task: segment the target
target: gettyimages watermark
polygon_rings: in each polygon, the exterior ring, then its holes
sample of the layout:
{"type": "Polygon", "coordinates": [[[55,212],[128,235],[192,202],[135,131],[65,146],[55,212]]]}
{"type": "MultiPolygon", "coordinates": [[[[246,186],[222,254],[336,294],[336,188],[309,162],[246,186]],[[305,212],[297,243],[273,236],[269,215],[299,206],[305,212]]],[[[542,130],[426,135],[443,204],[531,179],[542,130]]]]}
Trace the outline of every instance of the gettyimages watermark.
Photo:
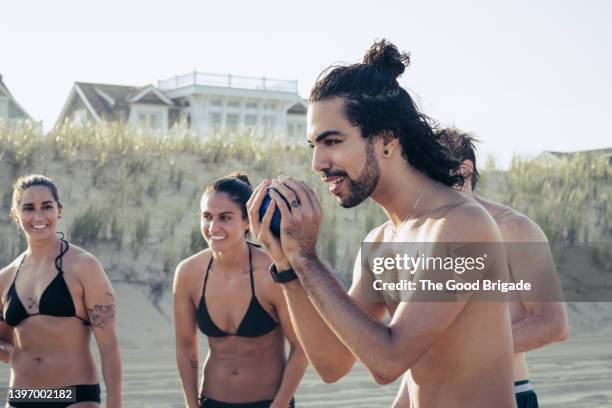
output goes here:
{"type": "Polygon", "coordinates": [[[612,243],[564,244],[531,242],[495,243],[399,242],[368,242],[361,245],[361,279],[360,286],[363,298],[371,302],[448,301],[510,301],[515,300],[541,302],[573,301],[577,302],[600,301],[612,301],[612,243]]]}

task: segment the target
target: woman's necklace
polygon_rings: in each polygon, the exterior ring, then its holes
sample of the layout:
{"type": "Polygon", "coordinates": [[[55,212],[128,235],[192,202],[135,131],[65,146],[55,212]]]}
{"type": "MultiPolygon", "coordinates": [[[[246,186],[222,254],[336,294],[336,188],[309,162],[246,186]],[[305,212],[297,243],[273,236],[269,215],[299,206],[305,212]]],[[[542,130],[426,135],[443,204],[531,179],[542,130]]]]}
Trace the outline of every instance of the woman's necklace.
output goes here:
{"type": "Polygon", "coordinates": [[[415,202],[415,204],[403,221],[396,227],[392,226],[392,236],[395,237],[398,231],[402,228],[409,218],[419,206],[421,200],[427,193],[431,191],[436,187],[442,183],[438,182],[434,182],[429,186],[422,191],[415,202]]]}

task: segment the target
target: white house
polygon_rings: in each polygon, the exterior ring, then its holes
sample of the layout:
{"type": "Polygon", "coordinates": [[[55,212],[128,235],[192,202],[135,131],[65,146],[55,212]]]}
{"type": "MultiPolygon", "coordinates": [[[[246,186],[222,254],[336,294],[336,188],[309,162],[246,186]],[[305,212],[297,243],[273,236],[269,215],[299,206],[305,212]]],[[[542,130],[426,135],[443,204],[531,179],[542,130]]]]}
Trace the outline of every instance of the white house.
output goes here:
{"type": "Polygon", "coordinates": [[[30,121],[40,127],[40,122],[35,122],[32,118],[19,104],[10,92],[4,83],[2,75],[0,73],[0,120],[10,125],[18,123],[20,121],[30,121]]]}
{"type": "Polygon", "coordinates": [[[225,132],[235,131],[241,132],[249,128],[260,134],[281,134],[292,138],[306,136],[306,101],[299,96],[297,89],[297,81],[212,74],[195,72],[158,82],[158,88],[170,98],[186,106],[192,127],[201,138],[218,131],[225,132]]]}
{"type": "Polygon", "coordinates": [[[297,81],[210,74],[196,72],[160,81],[157,87],[150,85],[142,87],[76,82],[73,87],[57,121],[58,126],[68,120],[78,123],[122,120],[138,127],[164,131],[181,121],[186,121],[201,138],[220,132],[240,132],[251,130],[259,134],[283,135],[292,138],[304,138],[306,133],[306,101],[300,97],[297,91],[297,81]]]}

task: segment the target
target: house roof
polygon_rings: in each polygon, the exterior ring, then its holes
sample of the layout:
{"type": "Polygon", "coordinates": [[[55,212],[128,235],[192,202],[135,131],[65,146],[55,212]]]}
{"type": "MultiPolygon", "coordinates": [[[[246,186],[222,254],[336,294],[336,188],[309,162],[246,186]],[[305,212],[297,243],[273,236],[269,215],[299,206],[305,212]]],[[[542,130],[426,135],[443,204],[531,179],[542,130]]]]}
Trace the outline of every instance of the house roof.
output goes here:
{"type": "Polygon", "coordinates": [[[156,88],[152,85],[140,86],[131,86],[107,84],[84,82],[75,82],[71,93],[66,102],[57,123],[62,123],[73,100],[76,95],[80,96],[86,106],[95,119],[99,120],[103,117],[112,120],[128,119],[129,115],[130,105],[137,103],[141,104],[177,106],[174,101],[168,98],[156,88]]]}
{"type": "Polygon", "coordinates": [[[289,114],[301,114],[305,115],[307,113],[307,109],[302,102],[297,102],[288,109],[287,112],[289,114]]]}
{"type": "Polygon", "coordinates": [[[131,86],[104,84],[80,82],[74,83],[81,89],[94,109],[99,113],[106,113],[112,115],[112,111],[122,106],[138,102],[149,93],[154,94],[155,98],[148,98],[145,103],[154,104],[164,104],[174,106],[173,101],[169,99],[162,94],[151,85],[141,86],[131,86]]]}
{"type": "Polygon", "coordinates": [[[27,113],[16,100],[7,87],[4,83],[2,74],[0,74],[0,87],[9,97],[13,103],[16,109],[20,112],[29,120],[33,120],[31,116],[27,113]]]}
{"type": "Polygon", "coordinates": [[[595,149],[579,151],[566,152],[552,151],[545,151],[543,152],[554,156],[558,158],[565,158],[573,156],[577,154],[600,155],[612,154],[612,148],[602,148],[600,149],[595,149]]]}

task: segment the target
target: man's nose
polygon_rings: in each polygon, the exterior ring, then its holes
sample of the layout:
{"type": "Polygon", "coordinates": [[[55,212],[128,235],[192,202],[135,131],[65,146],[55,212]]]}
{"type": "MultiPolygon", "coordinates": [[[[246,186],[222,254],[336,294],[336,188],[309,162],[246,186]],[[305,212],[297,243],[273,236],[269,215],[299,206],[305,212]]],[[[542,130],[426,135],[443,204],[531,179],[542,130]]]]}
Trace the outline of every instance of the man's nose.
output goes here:
{"type": "Polygon", "coordinates": [[[319,148],[315,146],[313,150],[313,155],[311,164],[312,168],[315,172],[320,173],[331,168],[331,162],[328,154],[325,153],[324,150],[319,148]]]}

